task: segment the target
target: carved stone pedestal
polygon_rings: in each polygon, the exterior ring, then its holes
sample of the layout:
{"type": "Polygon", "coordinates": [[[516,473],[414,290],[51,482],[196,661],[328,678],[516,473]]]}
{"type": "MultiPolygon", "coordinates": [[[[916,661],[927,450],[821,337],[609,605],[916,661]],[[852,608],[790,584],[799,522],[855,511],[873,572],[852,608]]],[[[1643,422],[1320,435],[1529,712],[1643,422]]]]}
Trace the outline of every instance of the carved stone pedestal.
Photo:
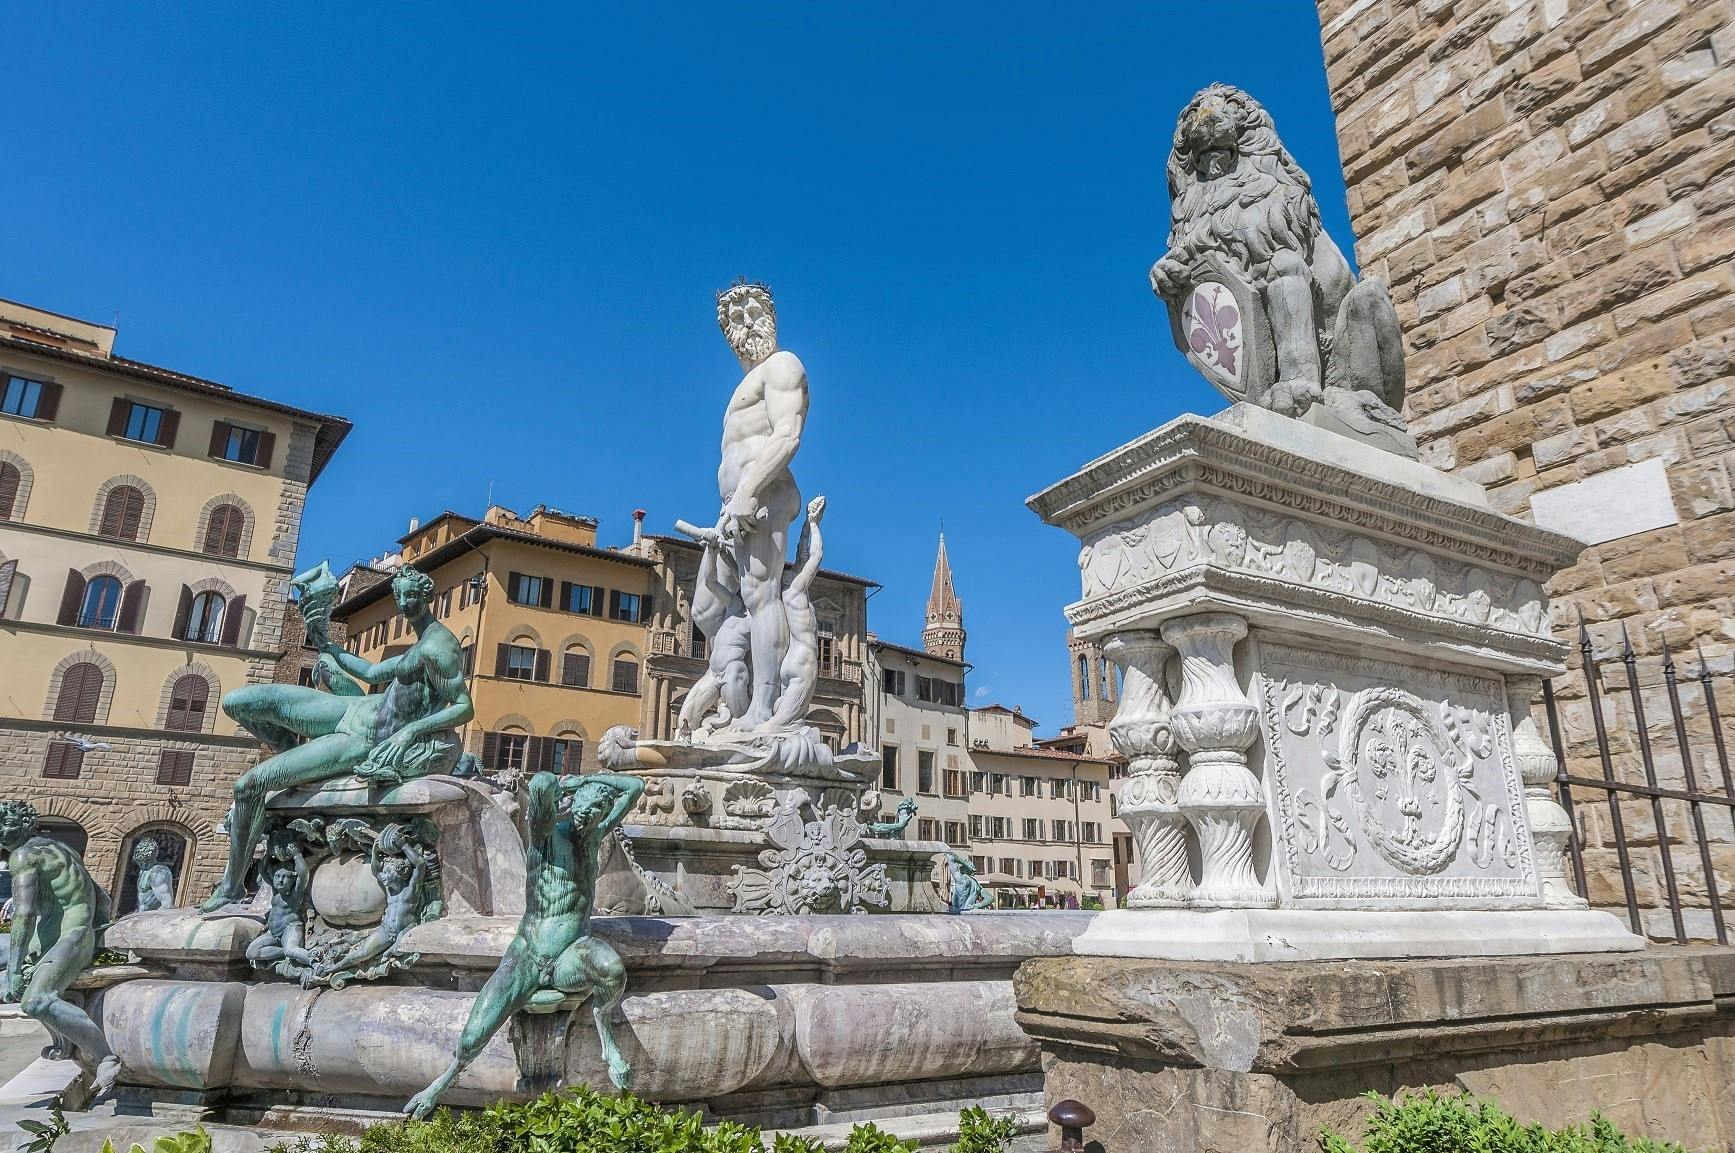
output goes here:
{"type": "Polygon", "coordinates": [[[810,726],[762,739],[646,741],[629,728],[619,727],[606,732],[597,752],[604,767],[644,778],[647,789],[606,859],[597,895],[601,913],[687,915],[717,912],[757,914],[944,911],[947,892],[935,882],[936,862],[947,850],[942,843],[891,839],[907,825],[882,812],[882,795],[869,783],[880,770],[880,754],[855,746],[833,753],[810,726]]]}
{"type": "Polygon", "coordinates": [[[1126,692],[1110,733],[1138,781],[1130,814],[1146,877],[1126,909],[1103,915],[1076,945],[1079,952],[1234,959],[1330,955],[1353,956],[1413,956],[1480,952],[1479,939],[1548,951],[1639,947],[1608,913],[1591,912],[1567,889],[1559,858],[1569,830],[1548,792],[1554,764],[1528,710],[1539,680],[1561,671],[1566,648],[1550,635],[1544,582],[1577,558],[1579,542],[1493,511],[1479,485],[1266,410],[1239,404],[1215,418],[1185,416],[1105,455],[1029,501],[1036,513],[1079,538],[1083,598],[1066,611],[1077,636],[1098,640],[1125,671],[1126,692]],[[1392,913],[1477,912],[1473,929],[1392,913]],[[1280,920],[1304,940],[1291,952],[1280,920]]]}

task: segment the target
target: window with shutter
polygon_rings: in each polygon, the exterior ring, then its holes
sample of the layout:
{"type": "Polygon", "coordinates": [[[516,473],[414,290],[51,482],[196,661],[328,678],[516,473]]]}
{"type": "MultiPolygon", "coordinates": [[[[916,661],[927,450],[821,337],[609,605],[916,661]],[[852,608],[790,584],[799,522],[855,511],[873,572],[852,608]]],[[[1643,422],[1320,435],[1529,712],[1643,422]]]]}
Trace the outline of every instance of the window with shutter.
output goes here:
{"type": "Polygon", "coordinates": [[[0,620],[6,619],[12,587],[16,577],[17,567],[17,560],[8,560],[0,564],[0,620]]]}
{"type": "Polygon", "coordinates": [[[141,631],[143,610],[147,589],[144,581],[134,581],[125,586],[122,596],[116,625],[117,631],[136,635],[141,631]]]}
{"type": "Polygon", "coordinates": [[[231,599],[225,607],[220,643],[224,646],[233,648],[240,646],[242,630],[246,619],[245,614],[246,598],[244,594],[231,599]]]}
{"type": "Polygon", "coordinates": [[[590,669],[591,659],[590,654],[580,649],[570,648],[564,652],[561,669],[561,684],[568,687],[590,687],[590,669]]]}
{"type": "Polygon", "coordinates": [[[121,401],[116,403],[125,406],[121,411],[120,431],[116,433],[114,427],[115,421],[111,415],[110,434],[120,436],[132,441],[156,445],[165,445],[172,441],[172,433],[165,438],[166,410],[160,407],[127,401],[121,401]]]}
{"type": "Polygon", "coordinates": [[[497,771],[514,772],[523,771],[529,763],[529,735],[520,733],[494,733],[497,738],[497,755],[494,767],[497,771]]]}
{"type": "Polygon", "coordinates": [[[264,434],[259,430],[245,428],[227,424],[224,428],[224,435],[218,455],[223,459],[242,464],[255,465],[259,462],[261,441],[264,434]]]}
{"type": "Polygon", "coordinates": [[[143,493],[132,485],[118,485],[107,494],[99,524],[99,534],[112,538],[137,541],[145,505],[143,493]]]}
{"type": "Polygon", "coordinates": [[[8,375],[3,389],[0,389],[0,412],[28,419],[37,419],[40,415],[41,404],[45,387],[44,382],[8,375]]]}
{"type": "Polygon", "coordinates": [[[529,645],[502,645],[502,656],[501,669],[498,675],[511,679],[532,680],[536,679],[539,650],[529,645]]]}
{"type": "Polygon", "coordinates": [[[171,689],[170,704],[165,725],[168,731],[189,732],[202,732],[208,703],[209,691],[208,684],[202,676],[189,674],[178,678],[171,689]]]}
{"type": "Polygon", "coordinates": [[[238,507],[230,504],[223,504],[211,511],[202,548],[206,554],[236,558],[240,555],[241,540],[244,523],[244,515],[238,507]]]}
{"type": "Polygon", "coordinates": [[[79,724],[95,723],[106,676],[95,662],[79,662],[68,668],[62,676],[53,716],[55,721],[79,724]]]}
{"type": "Polygon", "coordinates": [[[613,662],[611,686],[614,692],[637,693],[639,684],[639,663],[635,658],[623,655],[615,658],[613,662]]]}
{"type": "Polygon", "coordinates": [[[21,470],[9,462],[0,462],[0,520],[8,520],[12,518],[13,511],[22,482],[21,470]]]}
{"type": "Polygon", "coordinates": [[[79,613],[87,587],[84,577],[76,570],[69,570],[57,619],[57,623],[63,626],[76,626],[79,613]]]}
{"type": "Polygon", "coordinates": [[[83,751],[79,746],[64,742],[52,742],[49,747],[42,774],[44,778],[75,779],[81,775],[83,751]]]}
{"type": "Polygon", "coordinates": [[[160,754],[156,783],[161,785],[182,786],[190,784],[194,762],[194,753],[190,750],[163,749],[160,754]]]}
{"type": "Polygon", "coordinates": [[[568,735],[549,741],[553,751],[553,760],[550,771],[560,775],[569,775],[581,773],[584,745],[583,739],[575,736],[568,735]]]}

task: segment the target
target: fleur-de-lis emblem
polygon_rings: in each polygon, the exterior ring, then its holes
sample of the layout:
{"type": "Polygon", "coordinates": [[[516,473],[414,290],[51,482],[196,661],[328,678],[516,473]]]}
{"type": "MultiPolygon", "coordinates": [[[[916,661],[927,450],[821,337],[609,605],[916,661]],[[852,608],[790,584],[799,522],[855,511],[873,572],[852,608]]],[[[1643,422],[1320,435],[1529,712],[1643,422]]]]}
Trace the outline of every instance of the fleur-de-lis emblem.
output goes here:
{"type": "Polygon", "coordinates": [[[1188,301],[1187,311],[1189,348],[1201,361],[1220,369],[1232,379],[1239,380],[1238,358],[1241,347],[1241,316],[1233,295],[1221,284],[1208,282],[1197,286],[1188,301]]]}

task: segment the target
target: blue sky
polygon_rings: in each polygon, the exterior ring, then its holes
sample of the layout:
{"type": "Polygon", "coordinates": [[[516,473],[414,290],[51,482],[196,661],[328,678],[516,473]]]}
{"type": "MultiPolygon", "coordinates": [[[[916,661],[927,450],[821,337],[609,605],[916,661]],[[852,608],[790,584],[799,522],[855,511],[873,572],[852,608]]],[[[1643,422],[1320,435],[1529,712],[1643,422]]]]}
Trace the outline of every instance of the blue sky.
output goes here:
{"type": "Polygon", "coordinates": [[[1313,4],[1290,0],[1246,4],[666,5],[14,5],[9,10],[10,216],[0,295],[119,326],[118,352],[353,420],[357,427],[309,501],[301,558],[342,564],[381,552],[419,515],[543,502],[600,517],[604,544],[626,541],[633,507],[646,507],[653,530],[714,515],[718,419],[739,372],[714,326],[714,292],[739,274],[770,282],[778,299],[781,341],[808,365],[813,408],[796,472],[806,494],[827,493],[827,564],[881,581],[869,624],[885,638],[915,643],[942,520],[966,611],[975,700],[1019,704],[1050,732],[1071,719],[1061,606],[1078,596],[1074,541],[1025,510],[1024,497],[1182,411],[1214,412],[1223,405],[1174,350],[1145,277],[1167,234],[1163,165],[1176,112],[1214,79],[1244,85],[1271,109],[1284,139],[1313,178],[1329,230],[1351,247],[1313,4]]]}

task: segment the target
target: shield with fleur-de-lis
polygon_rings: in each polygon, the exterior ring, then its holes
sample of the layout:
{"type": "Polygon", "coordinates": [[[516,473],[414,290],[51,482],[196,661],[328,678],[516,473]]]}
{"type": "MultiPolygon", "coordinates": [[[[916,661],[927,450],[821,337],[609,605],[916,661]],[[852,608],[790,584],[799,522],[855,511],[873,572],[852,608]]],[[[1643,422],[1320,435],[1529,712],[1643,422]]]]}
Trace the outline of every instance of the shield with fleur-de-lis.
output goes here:
{"type": "Polygon", "coordinates": [[[1252,399],[1257,403],[1275,378],[1275,350],[1268,319],[1257,294],[1238,272],[1215,255],[1208,255],[1193,266],[1188,283],[1178,297],[1166,301],[1174,342],[1206,379],[1234,403],[1252,399]]]}

